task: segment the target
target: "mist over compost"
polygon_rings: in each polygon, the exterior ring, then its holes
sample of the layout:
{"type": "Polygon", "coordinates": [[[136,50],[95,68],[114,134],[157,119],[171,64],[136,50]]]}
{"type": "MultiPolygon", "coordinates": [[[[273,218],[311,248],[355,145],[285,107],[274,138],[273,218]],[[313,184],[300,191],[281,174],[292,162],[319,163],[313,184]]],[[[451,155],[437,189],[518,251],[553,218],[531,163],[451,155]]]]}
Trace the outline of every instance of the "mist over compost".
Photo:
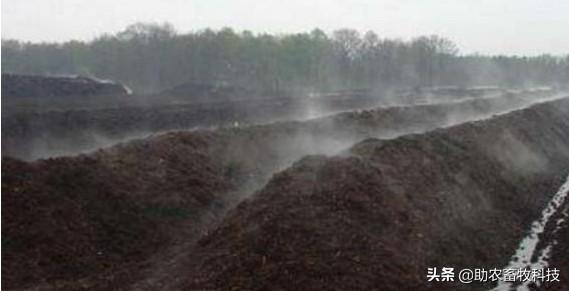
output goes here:
{"type": "MultiPolygon", "coordinates": [[[[130,106],[126,107],[62,110],[7,112],[2,118],[3,139],[2,148],[5,155],[29,160],[87,152],[119,142],[174,130],[197,130],[239,127],[288,120],[308,120],[341,112],[378,107],[395,109],[413,105],[448,104],[480,99],[472,103],[476,110],[477,103],[484,104],[487,99],[496,98],[496,108],[484,108],[486,114],[494,114],[529,104],[559,97],[564,95],[551,89],[527,89],[518,91],[512,90],[479,88],[459,90],[463,96],[445,96],[442,89],[422,90],[425,92],[409,92],[397,98],[392,96],[377,96],[362,92],[342,92],[305,98],[282,97],[276,100],[268,99],[257,99],[209,103],[130,106]]],[[[467,110],[463,112],[441,113],[446,115],[448,125],[478,118],[486,115],[478,116],[471,111],[467,110]]],[[[327,131],[331,134],[335,130],[331,128],[327,131]]],[[[368,137],[376,137],[371,133],[368,137]]]]}
{"type": "MultiPolygon", "coordinates": [[[[322,288],[342,291],[350,288],[373,289],[376,285],[391,290],[418,288],[422,290],[470,290],[471,286],[454,283],[425,283],[424,271],[428,266],[446,264],[458,267],[498,265],[507,261],[527,225],[527,220],[537,216],[550,196],[534,197],[535,191],[553,190],[563,183],[567,169],[567,99],[489,119],[419,135],[412,135],[390,140],[369,139],[350,148],[350,155],[331,157],[316,156],[306,157],[272,178],[270,182],[251,199],[241,204],[212,232],[200,240],[189,253],[198,254],[199,258],[187,258],[179,268],[195,275],[186,279],[166,275],[163,283],[173,288],[212,289],[234,286],[239,289],[322,288]],[[488,144],[507,149],[512,141],[501,134],[506,129],[550,167],[528,175],[494,159],[486,149],[488,144]],[[548,124],[546,137],[556,140],[551,147],[531,138],[533,129],[541,133],[544,122],[548,124]]],[[[482,290],[490,285],[482,284],[471,288],[482,290]]]]}
{"type": "Polygon", "coordinates": [[[567,282],[510,283],[493,281],[468,283],[427,281],[428,268],[559,268],[562,280],[569,280],[569,201],[566,197],[569,169],[569,57],[563,56],[513,57],[460,54],[452,41],[436,35],[404,40],[385,39],[374,33],[343,29],[328,34],[318,29],[305,33],[270,35],[227,29],[177,33],[173,26],[137,23],[116,34],[107,34],[88,42],[36,43],[2,39],[2,277],[6,290],[488,290],[514,287],[544,290],[565,290],[567,282]]]}

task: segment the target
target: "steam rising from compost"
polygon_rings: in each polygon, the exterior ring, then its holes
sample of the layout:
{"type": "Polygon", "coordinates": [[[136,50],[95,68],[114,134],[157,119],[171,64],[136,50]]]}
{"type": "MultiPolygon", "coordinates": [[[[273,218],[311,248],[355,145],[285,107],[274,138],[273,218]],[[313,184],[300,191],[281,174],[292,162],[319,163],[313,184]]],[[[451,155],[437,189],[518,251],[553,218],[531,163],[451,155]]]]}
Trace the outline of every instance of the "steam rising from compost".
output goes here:
{"type": "MultiPolygon", "coordinates": [[[[135,23],[120,31],[90,40],[59,43],[35,43],[2,39],[2,200],[6,206],[2,217],[3,277],[9,290],[93,289],[98,290],[198,290],[373,289],[402,290],[440,287],[423,280],[426,264],[487,266],[504,264],[518,246],[507,268],[544,268],[552,264],[566,264],[560,251],[569,244],[567,223],[569,176],[550,201],[561,174],[569,167],[569,56],[510,56],[464,55],[450,39],[435,35],[401,39],[350,29],[271,34],[227,29],[178,32],[170,23],[135,23]],[[520,241],[521,229],[542,212],[529,228],[528,236],[520,241]]],[[[528,290],[534,286],[501,282],[494,290],[528,290]]],[[[440,286],[446,290],[462,286],[440,286]]]]}

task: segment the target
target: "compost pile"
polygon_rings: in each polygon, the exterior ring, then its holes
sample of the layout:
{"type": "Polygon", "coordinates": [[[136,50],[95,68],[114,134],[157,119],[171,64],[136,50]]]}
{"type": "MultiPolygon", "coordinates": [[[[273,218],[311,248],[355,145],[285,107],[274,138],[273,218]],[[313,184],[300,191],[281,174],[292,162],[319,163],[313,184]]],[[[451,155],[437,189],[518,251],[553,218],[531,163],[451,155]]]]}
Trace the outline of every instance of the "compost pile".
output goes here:
{"type": "Polygon", "coordinates": [[[45,98],[56,98],[75,97],[99,95],[124,95],[129,93],[124,86],[118,83],[110,82],[103,82],[92,78],[76,76],[68,77],[42,76],[21,75],[7,74],[2,74],[2,93],[3,97],[8,98],[38,97],[45,98]]]}
{"type": "MultiPolygon", "coordinates": [[[[442,290],[469,289],[469,286],[449,283],[427,284],[424,278],[428,267],[449,265],[458,268],[504,266],[530,222],[536,217],[564,178],[569,164],[569,123],[566,118],[569,108],[567,100],[535,107],[492,120],[467,124],[422,135],[413,135],[391,140],[368,140],[356,145],[343,155],[329,158],[318,156],[304,158],[289,169],[274,176],[269,183],[249,200],[244,202],[211,233],[200,240],[195,248],[187,252],[193,255],[186,266],[177,270],[190,276],[177,279],[173,276],[164,284],[175,284],[172,289],[211,289],[260,290],[322,289],[331,290],[371,290],[378,286],[385,290],[442,290]],[[519,154],[527,150],[526,158],[519,154]]],[[[492,286],[473,286],[477,291],[492,286]]]]}
{"type": "Polygon", "coordinates": [[[3,279],[6,288],[22,287],[50,282],[50,286],[74,286],[78,284],[75,280],[88,276],[95,276],[107,272],[116,272],[126,266],[131,266],[150,256],[162,246],[176,239],[172,234],[183,233],[187,239],[200,233],[196,222],[211,219],[215,212],[216,195],[230,191],[232,186],[223,179],[220,167],[208,158],[208,144],[212,141],[206,136],[195,136],[181,137],[163,136],[151,143],[142,140],[85,156],[50,159],[30,163],[4,158],[2,163],[3,239],[5,254],[3,258],[3,279]],[[189,221],[189,227],[180,226],[180,221],[189,221]]]}
{"type": "MultiPolygon", "coordinates": [[[[426,267],[504,267],[527,229],[549,200],[569,169],[569,98],[528,106],[536,100],[531,96],[507,96],[442,104],[391,107],[342,113],[307,121],[280,122],[264,125],[167,133],[134,140],[85,154],[26,162],[4,157],[2,165],[3,221],[3,279],[7,289],[72,290],[205,290],[288,290],[292,289],[369,290],[381,285],[383,290],[472,288],[476,290],[492,287],[425,283],[426,267]]],[[[559,242],[552,264],[562,264],[567,231],[563,228],[555,234],[559,242]]]]}

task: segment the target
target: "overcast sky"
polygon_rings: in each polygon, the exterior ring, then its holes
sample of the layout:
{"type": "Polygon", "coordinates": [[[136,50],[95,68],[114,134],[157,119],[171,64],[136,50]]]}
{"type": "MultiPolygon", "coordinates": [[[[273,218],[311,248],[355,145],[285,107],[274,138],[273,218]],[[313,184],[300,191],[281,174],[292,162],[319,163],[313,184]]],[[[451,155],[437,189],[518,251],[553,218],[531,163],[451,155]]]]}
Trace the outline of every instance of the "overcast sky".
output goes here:
{"type": "Polygon", "coordinates": [[[160,1],[133,0],[2,0],[2,39],[11,38],[34,41],[64,41],[73,39],[88,40],[106,32],[114,33],[135,22],[171,22],[180,33],[207,28],[231,27],[237,30],[247,29],[256,32],[303,32],[318,27],[328,32],[340,28],[352,28],[362,31],[373,30],[383,37],[408,39],[417,35],[436,34],[448,37],[457,43],[463,53],[506,54],[518,54],[533,55],[545,53],[558,54],[569,54],[569,1],[565,0],[356,0],[349,1],[313,0],[164,0],[160,1]]]}

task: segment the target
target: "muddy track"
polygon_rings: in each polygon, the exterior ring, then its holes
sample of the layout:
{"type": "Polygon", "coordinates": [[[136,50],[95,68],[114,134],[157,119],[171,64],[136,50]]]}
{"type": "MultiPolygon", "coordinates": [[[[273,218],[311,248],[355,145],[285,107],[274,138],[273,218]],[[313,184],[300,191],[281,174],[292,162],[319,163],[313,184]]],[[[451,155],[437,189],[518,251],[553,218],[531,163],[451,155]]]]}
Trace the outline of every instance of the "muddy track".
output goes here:
{"type": "Polygon", "coordinates": [[[540,238],[542,244],[537,247],[542,248],[547,245],[551,245],[550,259],[548,261],[548,267],[560,269],[559,282],[544,282],[538,290],[554,290],[558,291],[567,289],[569,284],[569,225],[568,221],[569,215],[569,199],[566,199],[564,203],[559,206],[557,210],[550,219],[551,223],[547,225],[543,234],[540,238]]]}
{"type": "Polygon", "coordinates": [[[269,125],[207,131],[172,133],[130,142],[82,156],[42,160],[31,163],[3,159],[3,200],[6,210],[3,215],[3,228],[9,253],[2,259],[7,271],[3,275],[6,288],[59,289],[114,289],[127,286],[155,288],[156,284],[161,284],[171,270],[183,265],[186,251],[216,222],[223,217],[227,210],[264,184],[274,171],[285,168],[297,159],[309,154],[334,154],[363,138],[372,137],[393,137],[404,133],[421,132],[471,119],[480,119],[516,107],[528,106],[532,98],[511,97],[462,102],[444,105],[385,108],[375,110],[341,114],[305,122],[285,122],[269,125]]]}

